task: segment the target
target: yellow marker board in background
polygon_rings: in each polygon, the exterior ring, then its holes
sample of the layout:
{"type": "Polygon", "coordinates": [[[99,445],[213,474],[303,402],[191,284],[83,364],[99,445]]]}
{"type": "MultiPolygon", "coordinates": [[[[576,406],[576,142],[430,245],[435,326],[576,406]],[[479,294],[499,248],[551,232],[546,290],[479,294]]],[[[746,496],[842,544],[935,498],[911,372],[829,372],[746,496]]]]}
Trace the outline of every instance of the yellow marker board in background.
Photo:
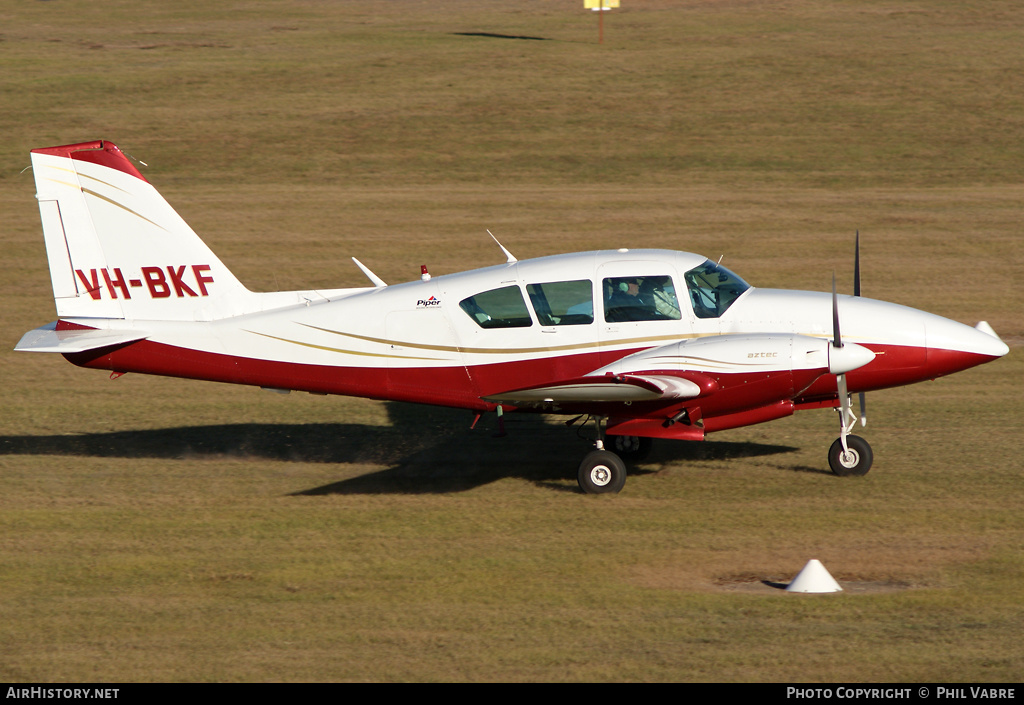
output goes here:
{"type": "MultiPolygon", "coordinates": [[[[618,8],[620,0],[584,0],[584,5],[585,9],[591,9],[598,12],[609,10],[613,8],[618,8]]],[[[603,43],[603,13],[599,15],[599,43],[603,43]]]]}

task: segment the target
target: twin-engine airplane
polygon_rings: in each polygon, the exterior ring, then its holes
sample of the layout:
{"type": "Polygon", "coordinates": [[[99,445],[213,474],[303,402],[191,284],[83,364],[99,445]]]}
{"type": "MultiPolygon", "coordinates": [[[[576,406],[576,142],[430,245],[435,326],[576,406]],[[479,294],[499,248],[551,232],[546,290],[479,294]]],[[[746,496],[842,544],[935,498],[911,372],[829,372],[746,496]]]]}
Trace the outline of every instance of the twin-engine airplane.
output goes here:
{"type": "Polygon", "coordinates": [[[652,438],[702,440],[707,433],[769,421],[801,409],[838,408],[841,429],[827,456],[835,475],[864,475],[872,464],[869,443],[852,433],[859,415],[851,409],[850,395],[932,379],[999,358],[1009,350],[984,321],[975,328],[914,309],[859,297],[823,293],[756,289],[716,262],[685,252],[636,249],[565,254],[518,262],[505,248],[506,264],[390,286],[356,260],[373,287],[255,294],[243,286],[113,143],[100,141],[33,150],[31,155],[58,320],[24,335],[16,350],[60,353],[75,365],[120,373],[133,372],[463,408],[477,412],[527,411],[592,417],[597,441],[578,469],[579,486],[587,493],[619,492],[627,478],[623,459],[646,451],[652,438]]]}

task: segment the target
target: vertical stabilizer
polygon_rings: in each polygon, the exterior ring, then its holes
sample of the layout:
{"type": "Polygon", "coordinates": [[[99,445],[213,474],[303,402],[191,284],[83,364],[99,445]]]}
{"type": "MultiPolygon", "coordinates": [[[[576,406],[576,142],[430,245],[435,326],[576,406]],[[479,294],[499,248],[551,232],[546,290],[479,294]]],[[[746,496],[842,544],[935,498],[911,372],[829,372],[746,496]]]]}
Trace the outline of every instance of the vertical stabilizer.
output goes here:
{"type": "Polygon", "coordinates": [[[61,318],[115,318],[149,320],[210,320],[247,312],[253,305],[254,296],[234,276],[112,142],[100,141],[32,150],[31,156],[57,312],[61,318]]]}

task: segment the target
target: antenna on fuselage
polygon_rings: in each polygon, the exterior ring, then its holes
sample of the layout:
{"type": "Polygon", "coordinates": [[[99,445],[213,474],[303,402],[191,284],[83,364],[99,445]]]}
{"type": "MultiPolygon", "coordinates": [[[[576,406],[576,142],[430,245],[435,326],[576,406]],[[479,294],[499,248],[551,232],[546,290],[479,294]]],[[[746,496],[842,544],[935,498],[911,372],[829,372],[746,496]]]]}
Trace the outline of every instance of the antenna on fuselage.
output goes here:
{"type": "Polygon", "coordinates": [[[489,229],[485,230],[492,238],[506,256],[508,264],[514,263],[518,261],[497,239],[489,229]]]}
{"type": "Polygon", "coordinates": [[[387,287],[386,283],[356,258],[352,257],[353,261],[371,281],[376,288],[387,287]]]}

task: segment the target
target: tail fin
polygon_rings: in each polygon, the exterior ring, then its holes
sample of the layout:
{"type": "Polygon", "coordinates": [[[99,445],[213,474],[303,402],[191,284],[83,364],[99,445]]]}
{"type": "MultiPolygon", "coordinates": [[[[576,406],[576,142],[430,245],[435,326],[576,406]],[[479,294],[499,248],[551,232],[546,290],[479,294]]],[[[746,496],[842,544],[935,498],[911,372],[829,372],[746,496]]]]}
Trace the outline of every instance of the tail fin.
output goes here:
{"type": "Polygon", "coordinates": [[[57,313],[62,317],[77,317],[152,320],[210,320],[247,312],[252,309],[255,297],[233,275],[115,145],[105,140],[33,150],[31,155],[57,313]]]}

